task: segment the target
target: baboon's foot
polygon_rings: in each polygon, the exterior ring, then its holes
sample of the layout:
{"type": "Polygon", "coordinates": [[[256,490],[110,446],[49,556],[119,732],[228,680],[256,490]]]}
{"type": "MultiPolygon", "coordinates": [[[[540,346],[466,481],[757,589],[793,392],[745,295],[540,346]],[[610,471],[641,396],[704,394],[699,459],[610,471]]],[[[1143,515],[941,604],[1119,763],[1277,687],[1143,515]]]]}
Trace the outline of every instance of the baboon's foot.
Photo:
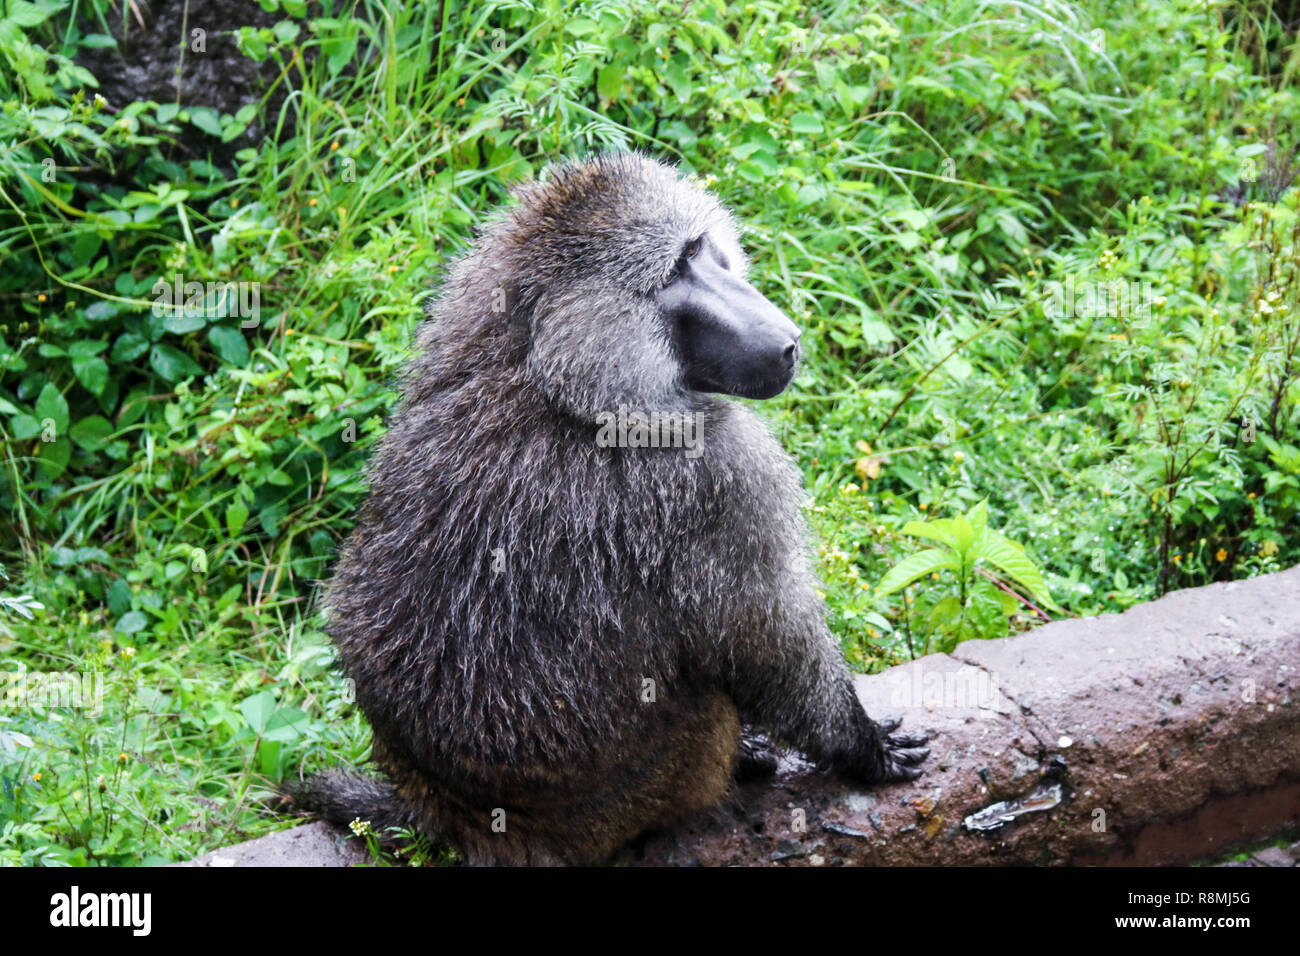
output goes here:
{"type": "Polygon", "coordinates": [[[742,782],[768,776],[776,771],[778,763],[778,754],[770,739],[759,733],[746,729],[742,733],[739,751],[739,758],[735,774],[736,781],[742,782]]]}

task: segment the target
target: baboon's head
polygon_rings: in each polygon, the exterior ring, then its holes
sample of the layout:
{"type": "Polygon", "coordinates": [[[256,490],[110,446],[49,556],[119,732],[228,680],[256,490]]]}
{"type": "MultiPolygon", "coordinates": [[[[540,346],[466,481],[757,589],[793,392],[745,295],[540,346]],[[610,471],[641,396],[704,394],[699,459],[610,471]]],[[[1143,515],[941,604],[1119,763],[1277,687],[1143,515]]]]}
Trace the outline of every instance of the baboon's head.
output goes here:
{"type": "Polygon", "coordinates": [[[517,190],[519,203],[501,224],[513,272],[517,313],[526,317],[531,335],[528,371],[553,401],[582,418],[623,405],[648,409],[682,409],[690,406],[692,393],[713,392],[763,399],[780,393],[792,379],[798,359],[800,333],[795,324],[745,280],[747,262],[730,215],[714,197],[672,169],[640,154],[611,154],[554,169],[547,178],[517,190]]]}

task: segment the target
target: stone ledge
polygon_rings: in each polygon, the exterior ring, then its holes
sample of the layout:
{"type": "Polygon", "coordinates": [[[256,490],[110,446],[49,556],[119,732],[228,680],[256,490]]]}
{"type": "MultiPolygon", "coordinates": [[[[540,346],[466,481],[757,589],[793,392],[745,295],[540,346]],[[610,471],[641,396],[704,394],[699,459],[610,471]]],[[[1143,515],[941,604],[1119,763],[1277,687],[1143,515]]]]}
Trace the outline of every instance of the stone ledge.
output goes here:
{"type": "Polygon", "coordinates": [[[207,853],[197,859],[173,865],[184,867],[342,867],[369,862],[369,856],[363,843],[321,822],[312,822],[207,853]]]}
{"type": "MultiPolygon", "coordinates": [[[[902,715],[905,728],[934,734],[927,772],[917,781],[864,791],[813,771],[796,757],[784,758],[775,778],[746,783],[721,808],[683,821],[674,831],[652,834],[617,858],[632,865],[814,865],[1181,864],[1300,826],[1300,578],[1299,567],[1272,575],[1181,591],[1118,615],[1055,622],[1014,638],[963,643],[950,655],[935,654],[858,680],[858,690],[870,715],[902,715]]],[[[329,842],[329,829],[314,823],[202,857],[192,865],[346,865],[355,858],[329,842]],[[256,845],[275,848],[268,863],[256,845]]]]}

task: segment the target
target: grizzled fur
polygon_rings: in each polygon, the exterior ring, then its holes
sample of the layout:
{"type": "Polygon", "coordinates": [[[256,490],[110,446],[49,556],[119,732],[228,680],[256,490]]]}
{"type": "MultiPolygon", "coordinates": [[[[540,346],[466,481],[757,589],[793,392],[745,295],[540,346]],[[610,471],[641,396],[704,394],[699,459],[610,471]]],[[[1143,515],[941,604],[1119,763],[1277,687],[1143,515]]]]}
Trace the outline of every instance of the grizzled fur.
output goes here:
{"type": "Polygon", "coordinates": [[[718,802],[736,770],[743,721],[803,751],[822,764],[868,782],[914,777],[920,738],[888,735],[864,714],[825,616],[807,554],[800,477],[759,418],[734,401],[685,388],[671,335],[652,303],[685,243],[707,232],[739,274],[747,267],[732,219],[714,198],[667,167],[634,153],[563,166],[517,192],[518,202],[486,227],[468,254],[453,264],[404,381],[403,398],[370,469],[371,491],[326,593],[331,633],[375,735],[374,756],[393,785],[336,774],[309,779],[296,793],[300,804],[340,823],[370,813],[375,823],[411,820],[476,863],[598,862],[646,829],[718,802]],[[594,416],[622,405],[640,411],[701,413],[703,454],[690,458],[685,449],[599,447],[594,416]]]}

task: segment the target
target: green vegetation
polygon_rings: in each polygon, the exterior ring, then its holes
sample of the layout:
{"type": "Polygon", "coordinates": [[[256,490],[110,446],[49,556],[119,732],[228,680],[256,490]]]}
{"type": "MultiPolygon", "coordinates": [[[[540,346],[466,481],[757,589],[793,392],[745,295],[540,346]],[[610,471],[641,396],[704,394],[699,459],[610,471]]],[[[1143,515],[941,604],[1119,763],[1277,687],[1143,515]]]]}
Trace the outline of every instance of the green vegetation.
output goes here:
{"type": "Polygon", "coordinates": [[[872,669],[967,638],[1006,635],[1050,614],[1116,611],[1171,589],[1276,570],[1300,561],[1300,312],[1300,223],[1294,177],[1300,48],[1262,3],[1146,2],[761,3],[679,2],[339,4],[272,3],[278,25],[239,31],[244,55],[273,65],[277,92],[232,113],[168,102],[117,102],[76,59],[135,26],[126,3],[5,0],[0,6],[0,504],[4,675],[0,713],[0,861],[28,864],[129,864],[179,858],[282,825],[269,798],[276,781],[330,761],[362,762],[370,743],[314,613],[314,591],[365,490],[361,468],[382,421],[423,295],[482,215],[548,161],[600,148],[639,147],[695,170],[747,223],[757,285],[805,328],[806,370],[786,394],[760,406],[805,472],[832,625],[857,667],[872,669]],[[945,540],[961,557],[902,588],[919,536],[973,533],[988,524],[982,543],[945,540]]]}

